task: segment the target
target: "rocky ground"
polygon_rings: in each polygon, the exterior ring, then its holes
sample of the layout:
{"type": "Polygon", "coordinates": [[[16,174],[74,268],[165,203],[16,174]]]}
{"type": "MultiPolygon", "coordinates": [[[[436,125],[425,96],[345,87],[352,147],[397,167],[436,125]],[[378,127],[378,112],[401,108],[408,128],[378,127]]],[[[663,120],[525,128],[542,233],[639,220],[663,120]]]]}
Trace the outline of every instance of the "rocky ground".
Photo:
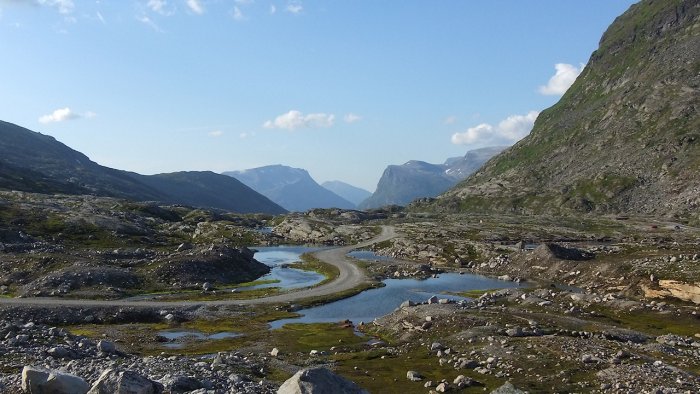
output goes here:
{"type": "MultiPolygon", "coordinates": [[[[359,262],[373,278],[428,278],[446,271],[483,274],[528,285],[517,289],[460,293],[473,300],[454,303],[436,297],[417,306],[407,303],[374,322],[296,325],[268,331],[268,321],[294,316],[290,305],[150,308],[100,307],[0,307],[0,392],[21,392],[23,378],[25,386],[54,380],[105,393],[128,381],[152,392],[275,392],[285,380],[304,368],[327,367],[371,392],[531,392],[692,393],[700,391],[700,291],[700,229],[652,218],[604,217],[525,217],[416,214],[396,208],[371,212],[320,210],[274,218],[90,197],[41,196],[22,193],[4,193],[0,205],[0,290],[9,296],[120,298],[149,291],[201,291],[204,281],[217,285],[253,279],[260,275],[246,245],[305,242],[345,245],[367,240],[378,234],[380,224],[393,224],[400,236],[370,247],[376,253],[393,259],[359,262]],[[186,336],[170,340],[165,334],[183,331],[186,336]]],[[[323,371],[299,373],[296,380],[314,377],[360,389],[323,371]]]]}

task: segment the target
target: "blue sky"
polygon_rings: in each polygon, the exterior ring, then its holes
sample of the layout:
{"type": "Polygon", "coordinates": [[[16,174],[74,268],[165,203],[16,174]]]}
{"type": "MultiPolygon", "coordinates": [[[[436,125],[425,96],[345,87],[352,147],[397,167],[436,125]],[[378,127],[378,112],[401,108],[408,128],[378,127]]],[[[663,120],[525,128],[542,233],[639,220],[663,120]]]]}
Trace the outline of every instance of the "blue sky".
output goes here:
{"type": "Polygon", "coordinates": [[[460,1],[396,0],[309,1],[217,0],[0,0],[0,118],[54,137],[103,165],[148,174],[185,170],[231,171],[278,163],[304,168],[319,182],[338,179],[373,191],[384,167],[414,159],[437,163],[479,147],[512,143],[526,135],[539,111],[555,103],[588,59],[608,25],[635,0],[535,1],[507,0],[460,1]]]}

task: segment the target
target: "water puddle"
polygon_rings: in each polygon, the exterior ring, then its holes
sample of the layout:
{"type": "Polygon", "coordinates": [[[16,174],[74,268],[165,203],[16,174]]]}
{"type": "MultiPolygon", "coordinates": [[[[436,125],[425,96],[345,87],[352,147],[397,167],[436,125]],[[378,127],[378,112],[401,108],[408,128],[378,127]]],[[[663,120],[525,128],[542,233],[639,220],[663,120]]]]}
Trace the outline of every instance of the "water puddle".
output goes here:
{"type": "Polygon", "coordinates": [[[287,265],[300,261],[300,256],[305,253],[317,251],[322,249],[318,247],[296,246],[277,246],[273,247],[255,247],[255,259],[271,267],[273,271],[257,280],[263,281],[274,281],[274,283],[267,283],[239,289],[242,290],[248,290],[273,287],[278,287],[282,289],[294,289],[312,286],[320,282],[326,278],[322,275],[313,271],[307,271],[294,268],[289,268],[287,265]]]}
{"type": "Polygon", "coordinates": [[[242,336],[243,334],[232,332],[220,332],[212,334],[205,334],[201,332],[192,330],[179,330],[177,331],[173,330],[171,331],[162,331],[158,332],[158,336],[165,338],[168,342],[163,343],[163,347],[170,349],[181,349],[190,341],[218,340],[234,338],[242,336]]]}

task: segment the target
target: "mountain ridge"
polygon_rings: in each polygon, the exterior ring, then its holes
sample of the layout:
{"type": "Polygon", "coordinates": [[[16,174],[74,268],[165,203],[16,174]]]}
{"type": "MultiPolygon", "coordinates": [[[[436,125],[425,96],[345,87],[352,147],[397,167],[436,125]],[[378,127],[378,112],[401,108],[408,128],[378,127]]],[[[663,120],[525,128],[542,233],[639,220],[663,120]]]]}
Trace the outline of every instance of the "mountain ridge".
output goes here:
{"type": "Polygon", "coordinates": [[[390,165],[384,171],[373,194],[361,203],[358,207],[364,209],[369,209],[389,205],[406,205],[418,198],[434,197],[444,192],[461,180],[478,169],[486,160],[506,148],[501,146],[482,148],[468,151],[464,156],[449,158],[442,164],[433,164],[417,160],[411,160],[401,165],[390,165]]]}
{"type": "Polygon", "coordinates": [[[249,187],[270,199],[287,210],[300,212],[315,208],[334,208],[353,209],[355,205],[318,184],[305,169],[295,168],[279,164],[271,165],[238,171],[228,171],[223,174],[237,179],[249,187]]]}
{"type": "Polygon", "coordinates": [[[275,214],[285,212],[285,210],[241,183],[228,177],[210,172],[192,172],[152,175],[148,176],[102,166],[92,161],[84,154],[72,149],[54,138],[5,121],[0,121],[0,188],[47,194],[60,193],[66,194],[106,196],[138,201],[155,201],[223,209],[244,213],[258,212],[275,214]]]}

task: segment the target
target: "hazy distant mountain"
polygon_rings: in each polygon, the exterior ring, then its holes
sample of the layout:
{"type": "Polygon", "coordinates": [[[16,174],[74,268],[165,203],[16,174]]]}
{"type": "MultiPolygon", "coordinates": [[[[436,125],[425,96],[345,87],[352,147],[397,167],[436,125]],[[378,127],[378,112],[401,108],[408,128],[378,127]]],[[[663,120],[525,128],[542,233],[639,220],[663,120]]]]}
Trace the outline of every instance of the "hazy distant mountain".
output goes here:
{"type": "Polygon", "coordinates": [[[326,181],[320,185],[343,198],[348,201],[356,205],[358,205],[363,201],[369,197],[370,197],[372,193],[366,190],[346,183],[341,181],[326,181]]]}
{"type": "Polygon", "coordinates": [[[222,174],[234,177],[286,209],[292,211],[304,211],[314,208],[341,208],[350,209],[355,207],[355,205],[316,183],[306,170],[280,165],[271,165],[240,171],[225,172],[222,174]]]}
{"type": "Polygon", "coordinates": [[[362,209],[369,209],[389,205],[405,205],[418,198],[429,197],[434,197],[444,192],[477,170],[489,159],[505,149],[505,147],[489,147],[480,149],[469,151],[463,157],[451,158],[443,164],[432,164],[420,161],[410,161],[402,165],[391,165],[387,167],[379,181],[375,192],[358,206],[362,209]]]}
{"type": "Polygon", "coordinates": [[[217,208],[240,212],[284,213],[283,209],[243,184],[226,176],[210,173],[181,173],[147,176],[105,167],[93,162],[85,155],[68,147],[53,138],[7,122],[0,121],[0,188],[4,189],[43,193],[87,194],[116,197],[141,201],[149,200],[217,208]]]}

